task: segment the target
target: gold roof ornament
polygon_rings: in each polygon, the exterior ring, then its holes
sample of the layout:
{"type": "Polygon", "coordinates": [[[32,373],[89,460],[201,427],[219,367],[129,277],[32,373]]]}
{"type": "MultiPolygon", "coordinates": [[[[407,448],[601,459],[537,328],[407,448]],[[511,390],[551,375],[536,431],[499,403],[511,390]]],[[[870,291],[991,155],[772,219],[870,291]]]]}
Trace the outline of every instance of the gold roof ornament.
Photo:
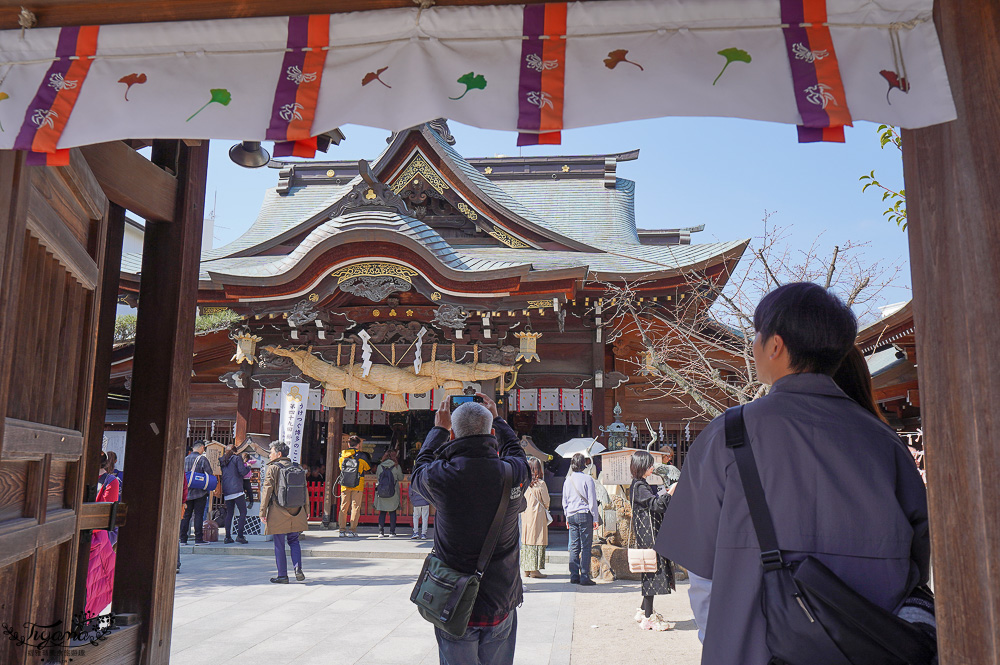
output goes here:
{"type": "Polygon", "coordinates": [[[255,362],[255,355],[256,343],[262,341],[263,338],[253,334],[249,330],[246,329],[238,334],[231,334],[230,336],[236,343],[236,351],[231,360],[239,364],[244,362],[253,365],[255,362]]]}
{"type": "Polygon", "coordinates": [[[527,363],[533,360],[540,362],[540,358],[537,352],[537,341],[542,335],[542,333],[538,333],[530,332],[523,332],[515,333],[514,336],[519,339],[519,343],[520,347],[515,360],[523,360],[527,363]]]}

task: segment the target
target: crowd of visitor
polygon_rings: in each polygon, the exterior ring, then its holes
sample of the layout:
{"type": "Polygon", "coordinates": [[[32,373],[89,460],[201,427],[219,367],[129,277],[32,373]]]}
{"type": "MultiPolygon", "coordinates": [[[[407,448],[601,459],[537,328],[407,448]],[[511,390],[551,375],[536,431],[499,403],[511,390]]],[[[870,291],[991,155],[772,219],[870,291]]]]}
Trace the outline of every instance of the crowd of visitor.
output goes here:
{"type": "MultiPolygon", "coordinates": [[[[773,571],[794,572],[801,565],[820,565],[852,594],[863,596],[878,626],[900,621],[934,635],[933,596],[923,588],[930,572],[926,495],[916,458],[884,420],[874,400],[868,367],[854,343],[858,328],[852,311],[826,290],[814,284],[788,284],[764,296],[755,313],[754,368],[767,394],[714,420],[689,448],[682,472],[658,464],[648,451],[633,452],[627,491],[629,561],[640,574],[641,603],[633,618],[641,629],[662,632],[675,624],[654,609],[655,596],[676,592],[675,561],[689,572],[689,598],[704,646],[703,663],[765,665],[789,648],[827,648],[788,628],[778,638],[763,609],[783,600],[763,593],[773,571]]],[[[416,459],[408,493],[413,512],[412,539],[427,538],[429,506],[435,506],[434,546],[411,598],[433,625],[442,663],[512,663],[523,578],[544,578],[551,500],[541,459],[528,456],[488,395],[480,395],[452,412],[448,399],[442,403],[416,459]],[[462,613],[458,618],[436,615],[435,592],[462,613]],[[479,585],[468,597],[468,585],[440,580],[466,580],[474,573],[479,585]]],[[[265,533],[274,536],[278,583],[288,583],[284,543],[289,543],[295,577],[304,580],[298,534],[307,528],[306,481],[317,474],[289,462],[285,444],[273,442],[261,494],[265,533]]],[[[356,538],[366,472],[374,474],[379,538],[396,536],[404,478],[396,449],[389,449],[374,468],[354,436],[340,457],[339,536],[356,538]]],[[[591,587],[591,552],[609,492],[595,480],[594,462],[578,452],[562,485],[561,505],[569,533],[569,582],[591,587]]],[[[243,484],[250,471],[233,447],[222,458],[222,491],[228,508],[227,542],[242,542],[246,508],[243,484]]],[[[187,488],[180,542],[186,542],[190,520],[203,512],[207,491],[187,488]]],[[[196,445],[184,462],[187,475],[209,471],[203,445],[196,445]]],[[[101,481],[105,497],[121,490],[112,462],[103,462],[101,481]]],[[[795,595],[806,616],[815,623],[806,595],[795,595]]],[[[202,542],[201,522],[195,519],[195,542],[202,542]]]]}

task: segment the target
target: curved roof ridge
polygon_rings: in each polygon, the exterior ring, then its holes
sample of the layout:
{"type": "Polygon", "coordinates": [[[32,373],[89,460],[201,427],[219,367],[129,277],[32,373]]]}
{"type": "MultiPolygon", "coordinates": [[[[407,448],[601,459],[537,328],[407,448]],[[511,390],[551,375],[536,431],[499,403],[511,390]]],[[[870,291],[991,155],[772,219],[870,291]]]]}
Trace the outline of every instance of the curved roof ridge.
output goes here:
{"type": "MultiPolygon", "coordinates": [[[[270,257],[271,261],[263,262],[249,261],[229,269],[211,270],[213,274],[249,277],[258,276],[274,276],[287,273],[304,259],[317,247],[325,241],[347,231],[368,228],[386,228],[410,238],[424,247],[446,266],[454,270],[469,270],[468,266],[462,257],[434,230],[419,220],[388,211],[373,209],[353,210],[324,222],[311,231],[290,254],[270,257]]],[[[244,257],[250,259],[259,257],[244,257]]]]}

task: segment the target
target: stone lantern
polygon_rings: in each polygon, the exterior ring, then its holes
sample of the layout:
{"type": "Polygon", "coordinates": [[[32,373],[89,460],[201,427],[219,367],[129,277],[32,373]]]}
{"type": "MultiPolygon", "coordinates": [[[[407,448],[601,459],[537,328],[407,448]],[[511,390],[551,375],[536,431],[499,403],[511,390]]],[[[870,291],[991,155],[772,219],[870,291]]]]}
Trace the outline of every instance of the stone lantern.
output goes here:
{"type": "Polygon", "coordinates": [[[608,441],[607,450],[611,451],[625,449],[628,445],[630,433],[628,428],[621,420],[622,411],[620,404],[616,404],[613,412],[615,420],[611,425],[606,428],[602,426],[599,428],[602,433],[608,434],[608,441]]]}

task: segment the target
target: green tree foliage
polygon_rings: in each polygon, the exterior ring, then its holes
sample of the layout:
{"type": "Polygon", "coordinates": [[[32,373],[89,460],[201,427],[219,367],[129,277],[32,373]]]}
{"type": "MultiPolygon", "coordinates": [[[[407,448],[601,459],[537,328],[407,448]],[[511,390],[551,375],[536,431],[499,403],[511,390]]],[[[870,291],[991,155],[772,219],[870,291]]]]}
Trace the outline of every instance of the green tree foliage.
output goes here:
{"type": "MultiPolygon", "coordinates": [[[[239,321],[241,317],[228,309],[223,311],[197,316],[195,322],[194,333],[205,333],[227,328],[232,322],[239,321]]],[[[131,314],[117,316],[115,324],[114,343],[119,344],[128,343],[135,339],[136,325],[136,316],[131,314]]]]}
{"type": "MultiPolygon", "coordinates": [[[[883,202],[888,202],[891,206],[882,213],[891,222],[895,222],[904,232],[907,227],[907,220],[906,197],[905,188],[897,191],[884,186],[877,180],[874,170],[870,174],[862,176],[858,179],[866,183],[862,186],[862,192],[866,191],[870,186],[883,191],[882,198],[883,202]]],[[[901,137],[894,127],[887,125],[880,125],[878,129],[882,149],[891,144],[901,151],[901,137]]]]}

